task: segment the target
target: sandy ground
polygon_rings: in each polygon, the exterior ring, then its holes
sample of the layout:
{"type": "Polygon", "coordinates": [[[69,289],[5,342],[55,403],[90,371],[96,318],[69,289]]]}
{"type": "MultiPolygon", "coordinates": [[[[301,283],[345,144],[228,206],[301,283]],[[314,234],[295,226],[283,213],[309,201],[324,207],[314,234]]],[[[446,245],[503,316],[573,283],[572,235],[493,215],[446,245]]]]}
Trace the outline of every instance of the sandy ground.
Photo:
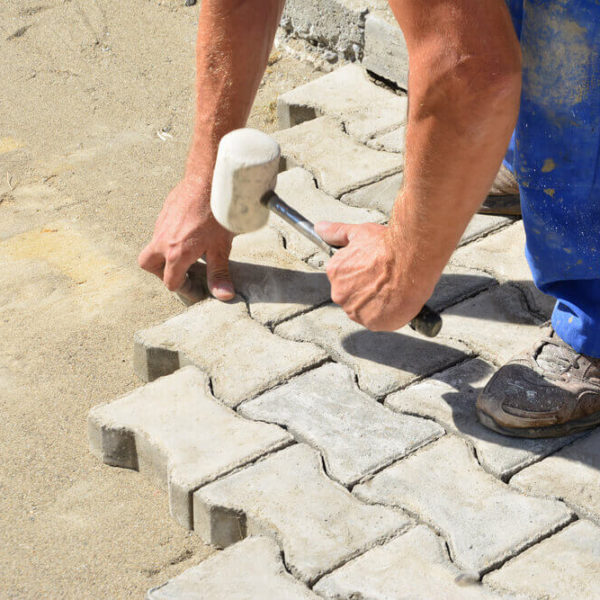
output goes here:
{"type": "MultiPolygon", "coordinates": [[[[138,474],[102,466],[87,450],[86,417],[90,406],[116,398],[139,385],[132,370],[132,339],[134,332],[180,312],[184,307],[156,281],[136,268],[136,255],[148,238],[165,195],[181,174],[190,133],[194,69],[193,53],[198,7],[185,8],[182,0],[4,0],[0,5],[0,408],[0,540],[0,598],[141,598],[147,589],[199,562],[213,551],[197,538],[181,529],[169,518],[166,493],[138,474]],[[172,137],[161,140],[156,132],[166,130],[172,137]]],[[[250,124],[269,130],[273,128],[276,95],[319,75],[306,64],[276,52],[260,91],[250,124]]]]}

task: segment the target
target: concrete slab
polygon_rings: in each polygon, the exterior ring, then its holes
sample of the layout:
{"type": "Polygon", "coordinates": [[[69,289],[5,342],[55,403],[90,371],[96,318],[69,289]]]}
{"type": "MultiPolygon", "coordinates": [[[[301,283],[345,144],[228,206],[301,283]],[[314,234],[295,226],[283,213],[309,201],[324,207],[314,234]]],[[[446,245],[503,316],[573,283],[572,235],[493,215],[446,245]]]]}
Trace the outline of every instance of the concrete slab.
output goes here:
{"type": "Polygon", "coordinates": [[[572,520],[572,513],[560,502],[528,497],[503,484],[483,470],[464,441],[452,436],[445,437],[379,473],[369,482],[356,486],[353,491],[360,499],[386,505],[404,508],[417,515],[447,539],[454,562],[462,568],[480,573],[490,569],[572,520]]]}
{"type": "Polygon", "coordinates": [[[276,336],[249,316],[245,304],[237,300],[226,303],[211,299],[193,306],[183,313],[157,326],[137,332],[135,336],[134,367],[137,374],[145,381],[150,381],[190,364],[195,365],[210,376],[215,396],[229,406],[234,407],[241,402],[317,364],[326,358],[326,354],[314,345],[294,343],[276,336]]]}
{"type": "Polygon", "coordinates": [[[282,425],[300,441],[305,442],[319,450],[323,455],[326,471],[329,476],[346,486],[354,484],[363,477],[387,465],[444,434],[443,428],[430,421],[404,415],[397,415],[357,389],[352,372],[344,366],[336,364],[327,364],[300,376],[283,385],[241,405],[238,409],[243,416],[253,419],[282,425]]]}
{"type": "Polygon", "coordinates": [[[369,506],[361,503],[340,485],[333,482],[324,475],[319,454],[304,444],[298,444],[270,456],[236,473],[203,487],[194,494],[194,529],[207,541],[218,546],[227,546],[247,536],[262,533],[275,537],[283,551],[286,564],[293,575],[310,584],[318,577],[379,542],[403,530],[410,522],[401,512],[378,506],[369,506]]]}
{"type": "Polygon", "coordinates": [[[208,388],[208,377],[194,367],[187,367],[169,376],[158,379],[113,402],[96,406],[90,412],[88,419],[88,431],[91,451],[106,464],[139,470],[150,474],[168,489],[171,514],[184,527],[192,529],[191,493],[200,486],[213,480],[270,452],[280,449],[292,441],[291,435],[276,426],[244,420],[214,399],[208,388]]]}

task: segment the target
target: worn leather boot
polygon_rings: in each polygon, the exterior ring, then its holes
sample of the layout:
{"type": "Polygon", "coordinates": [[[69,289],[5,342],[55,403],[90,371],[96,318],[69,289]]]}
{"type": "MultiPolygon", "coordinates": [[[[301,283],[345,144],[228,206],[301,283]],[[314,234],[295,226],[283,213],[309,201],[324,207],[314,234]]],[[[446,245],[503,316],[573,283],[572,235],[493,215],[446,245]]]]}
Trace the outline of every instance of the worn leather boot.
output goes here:
{"type": "Polygon", "coordinates": [[[566,343],[549,327],[544,337],[529,351],[519,354],[498,370],[481,392],[477,401],[477,415],[482,424],[499,433],[511,436],[528,438],[557,437],[571,434],[600,425],[600,358],[594,358],[578,353],[566,343]]]}
{"type": "Polygon", "coordinates": [[[520,196],[518,184],[513,174],[502,164],[486,199],[483,203],[478,211],[481,214],[486,214],[502,216],[521,216],[520,196]]]}

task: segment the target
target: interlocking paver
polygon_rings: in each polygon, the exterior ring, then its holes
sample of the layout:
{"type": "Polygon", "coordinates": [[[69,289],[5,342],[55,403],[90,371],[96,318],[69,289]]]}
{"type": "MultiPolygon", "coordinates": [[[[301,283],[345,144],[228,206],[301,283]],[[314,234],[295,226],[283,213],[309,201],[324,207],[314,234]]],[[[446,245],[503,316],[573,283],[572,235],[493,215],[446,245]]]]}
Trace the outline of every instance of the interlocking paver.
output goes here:
{"type": "Polygon", "coordinates": [[[387,397],[384,404],[395,410],[434,419],[446,428],[467,437],[476,449],[478,459],[484,468],[499,478],[506,479],[519,470],[552,453],[573,441],[575,437],[560,438],[530,439],[503,436],[488,429],[479,423],[475,409],[476,398],[494,372],[495,367],[478,358],[454,367],[387,397]]]}
{"type": "Polygon", "coordinates": [[[195,567],[190,568],[171,580],[147,593],[146,600],[257,600],[261,599],[286,600],[316,600],[320,598],[286,572],[281,556],[281,552],[275,541],[265,536],[255,536],[242,541],[229,548],[210,557],[195,567]]]}
{"type": "Polygon", "coordinates": [[[454,253],[451,259],[452,264],[483,270],[491,274],[501,282],[511,281],[525,292],[529,305],[538,313],[548,319],[554,307],[554,299],[538,290],[533,283],[532,276],[524,254],[525,244],[524,224],[520,221],[500,231],[459,249],[454,253]]]}
{"type": "Polygon", "coordinates": [[[391,215],[394,204],[403,183],[403,173],[397,173],[374,183],[359,188],[341,196],[340,201],[350,206],[362,208],[378,210],[388,217],[391,215]]]}
{"type": "Polygon", "coordinates": [[[306,582],[310,582],[378,542],[401,531],[410,522],[402,513],[385,507],[365,505],[352,496],[346,489],[332,481],[324,474],[319,454],[304,444],[296,444],[236,473],[203,487],[194,494],[194,528],[207,542],[224,547],[248,535],[263,533],[275,536],[284,553],[286,564],[293,574],[306,582]]]}
{"type": "Polygon", "coordinates": [[[324,352],[312,344],[294,343],[276,336],[249,316],[245,304],[239,300],[225,303],[210,299],[193,306],[183,313],[159,325],[135,333],[134,367],[138,376],[147,381],[169,374],[182,366],[191,364],[197,366],[211,377],[216,397],[232,407],[253,396],[322,361],[326,356],[324,352]]]}
{"type": "Polygon", "coordinates": [[[499,589],[528,594],[531,598],[559,600],[592,600],[600,597],[600,528],[588,521],[583,520],[574,523],[561,531],[531,548],[507,563],[502,568],[486,577],[485,582],[499,589]]]}
{"type": "Polygon", "coordinates": [[[146,385],[113,402],[96,406],[90,412],[88,419],[89,440],[92,452],[107,464],[148,472],[168,487],[171,513],[184,527],[192,528],[191,491],[265,454],[283,447],[292,441],[291,436],[279,427],[245,420],[215,400],[208,389],[208,378],[195,367],[186,367],[173,374],[146,385]]]}
{"type": "Polygon", "coordinates": [[[314,588],[321,596],[331,600],[350,598],[377,600],[404,599],[425,600],[441,599],[448,600],[495,600],[515,598],[511,595],[502,595],[476,583],[465,586],[455,582],[462,573],[450,561],[441,539],[424,525],[419,525],[389,542],[374,548],[321,579],[314,588]]]}
{"type": "Polygon", "coordinates": [[[481,271],[477,271],[447,264],[435,288],[432,296],[427,303],[430,307],[440,311],[448,307],[487,289],[496,283],[492,277],[481,271]]]}
{"type": "Polygon", "coordinates": [[[245,417],[283,425],[298,439],[315,447],[323,454],[327,474],[345,485],[356,483],[359,479],[405,455],[415,449],[443,435],[444,430],[433,422],[405,415],[397,415],[357,389],[355,385],[353,375],[346,367],[335,364],[328,364],[299,376],[288,383],[241,405],[238,410],[245,417]]]}
{"type": "Polygon", "coordinates": [[[352,368],[358,376],[359,387],[374,396],[381,397],[419,378],[440,370],[466,358],[466,348],[459,342],[446,339],[440,336],[434,340],[424,338],[407,327],[398,332],[371,332],[348,318],[341,308],[333,305],[327,305],[318,309],[297,317],[278,326],[275,330],[277,334],[289,339],[312,342],[325,349],[336,361],[341,362],[352,368]]]}
{"type": "Polygon", "coordinates": [[[378,150],[382,150],[387,152],[404,153],[405,149],[405,126],[402,126],[385,133],[377,135],[367,141],[367,145],[372,148],[378,150]]]}
{"type": "Polygon", "coordinates": [[[402,170],[403,166],[403,157],[398,154],[376,151],[365,146],[343,132],[341,124],[332,117],[319,117],[291,128],[276,132],[273,137],[279,142],[288,169],[294,166],[304,167],[316,177],[320,189],[336,198],[349,191],[371,183],[402,170]]]}
{"type": "Polygon", "coordinates": [[[592,433],[568,446],[554,454],[520,472],[511,479],[510,484],[515,487],[528,493],[545,496],[559,498],[567,502],[579,512],[600,523],[600,429],[592,433]]]}
{"type": "MultiPolygon", "coordinates": [[[[381,222],[385,221],[385,215],[378,211],[352,207],[346,205],[328,195],[316,187],[312,175],[306,170],[299,168],[294,168],[279,175],[277,183],[276,192],[289,204],[314,223],[321,221],[326,221],[350,223],[381,222]]],[[[285,238],[287,251],[301,259],[306,260],[319,252],[322,261],[326,255],[320,252],[314,244],[296,231],[282,219],[272,215],[270,220],[271,226],[277,229],[285,238]]]]}
{"type": "Polygon", "coordinates": [[[542,321],[530,313],[523,292],[510,284],[505,284],[484,292],[453,306],[444,312],[443,332],[445,336],[458,340],[466,344],[476,353],[497,364],[503,364],[520,351],[530,347],[540,338],[542,321]]]}
{"type": "Polygon", "coordinates": [[[312,118],[326,115],[335,117],[344,123],[345,131],[351,136],[364,143],[374,137],[405,125],[407,112],[407,97],[396,95],[390,91],[371,82],[363,69],[355,64],[348,64],[326,75],[279,96],[278,103],[278,118],[280,128],[289,128],[312,118]]]}
{"type": "Polygon", "coordinates": [[[460,567],[479,572],[489,569],[568,522],[572,517],[570,511],[561,503],[549,500],[529,497],[519,493],[483,470],[464,441],[453,436],[447,436],[380,472],[370,481],[355,487],[354,492],[360,499],[403,508],[415,513],[446,537],[454,560],[460,567]]]}

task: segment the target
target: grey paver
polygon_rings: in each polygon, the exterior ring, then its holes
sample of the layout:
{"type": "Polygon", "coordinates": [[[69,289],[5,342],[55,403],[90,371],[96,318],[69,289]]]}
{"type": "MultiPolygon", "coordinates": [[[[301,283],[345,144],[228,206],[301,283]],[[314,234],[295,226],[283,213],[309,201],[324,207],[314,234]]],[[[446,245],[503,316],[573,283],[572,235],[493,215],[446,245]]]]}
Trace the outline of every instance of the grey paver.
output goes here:
{"type": "Polygon", "coordinates": [[[371,183],[402,170],[403,166],[403,159],[401,155],[373,150],[358,142],[343,132],[341,124],[331,117],[321,117],[303,123],[294,127],[276,132],[273,136],[280,144],[287,168],[299,166],[309,171],[316,177],[320,189],[336,198],[349,191],[371,183]]]}
{"type": "Polygon", "coordinates": [[[497,571],[492,573],[485,578],[486,583],[503,590],[527,593],[531,598],[561,600],[592,600],[600,597],[600,528],[588,521],[581,520],[571,525],[510,561],[497,571]]]}
{"type": "Polygon", "coordinates": [[[172,375],[158,379],[113,402],[94,407],[87,418],[91,451],[109,465],[130,468],[135,468],[153,475],[159,482],[168,486],[171,513],[178,522],[189,529],[192,525],[191,506],[191,492],[206,483],[269,452],[279,449],[291,442],[291,436],[279,427],[247,421],[215,400],[209,392],[207,376],[194,367],[187,367],[172,375]]]}
{"type": "Polygon", "coordinates": [[[428,300],[428,305],[437,310],[442,310],[453,304],[461,301],[487,289],[496,283],[492,277],[483,272],[464,268],[451,265],[447,265],[444,270],[435,288],[432,297],[428,300]]]}
{"type": "Polygon", "coordinates": [[[549,500],[529,497],[519,493],[483,470],[464,441],[454,436],[446,436],[440,440],[420,450],[379,473],[370,481],[355,487],[353,492],[361,499],[404,508],[418,515],[447,539],[454,561],[463,568],[479,572],[489,569],[568,522],[573,516],[563,504],[549,500]]]}
{"type": "Polygon", "coordinates": [[[195,567],[190,568],[171,580],[147,593],[146,600],[251,600],[266,599],[289,600],[316,600],[320,598],[286,572],[281,556],[281,552],[275,541],[265,536],[255,536],[242,541],[225,550],[210,557],[195,567]]]}
{"type": "Polygon", "coordinates": [[[318,309],[297,317],[278,326],[275,331],[279,335],[298,341],[310,341],[325,349],[336,361],[341,362],[352,368],[358,376],[359,387],[373,396],[381,397],[419,378],[440,370],[466,358],[466,349],[460,342],[449,340],[441,336],[432,341],[413,332],[408,326],[397,332],[371,332],[348,318],[341,308],[333,305],[327,305],[318,309]]]}
{"type": "Polygon", "coordinates": [[[351,371],[342,365],[328,364],[299,376],[288,383],[241,405],[238,410],[243,416],[285,426],[296,438],[317,448],[323,455],[327,474],[345,485],[353,484],[366,475],[390,463],[417,448],[443,435],[444,430],[433,422],[405,415],[397,415],[357,389],[351,371]]]}
{"type": "Polygon", "coordinates": [[[396,95],[390,91],[371,82],[363,69],[355,64],[349,64],[317,79],[285,93],[278,98],[278,120],[281,129],[294,126],[312,118],[326,115],[335,117],[343,122],[347,133],[358,140],[364,143],[370,139],[398,128],[406,123],[407,105],[407,98],[396,95]]]}
{"type": "Polygon", "coordinates": [[[403,173],[398,173],[371,184],[342,195],[340,199],[342,202],[350,206],[377,210],[389,217],[391,213],[396,199],[403,183],[403,173]]]}
{"type": "Polygon", "coordinates": [[[600,430],[596,430],[582,439],[522,471],[513,477],[510,482],[512,486],[532,494],[541,495],[563,499],[579,512],[600,523],[600,430]]]}
{"type": "MultiPolygon", "coordinates": [[[[479,238],[487,235],[512,223],[511,218],[489,215],[485,215],[475,214],[469,223],[459,242],[459,247],[468,244],[479,238]]],[[[482,270],[489,270],[483,268],[479,263],[467,265],[473,268],[478,268],[482,270]]]]}
{"type": "Polygon", "coordinates": [[[505,480],[517,471],[552,453],[573,441],[576,437],[537,439],[527,439],[503,436],[484,427],[477,419],[475,407],[476,398],[495,370],[493,366],[480,359],[473,359],[454,367],[387,397],[384,404],[395,410],[434,419],[446,428],[468,438],[475,448],[479,462],[490,472],[496,476],[505,480]]]}
{"type": "Polygon", "coordinates": [[[419,525],[389,542],[374,548],[321,579],[314,588],[319,594],[328,599],[351,598],[375,600],[430,600],[434,599],[455,600],[494,600],[516,598],[511,595],[501,595],[480,584],[460,585],[455,581],[461,574],[460,570],[450,562],[442,540],[424,525],[419,525]]]}
{"type": "Polygon", "coordinates": [[[135,333],[134,367],[138,376],[147,381],[169,374],[183,366],[191,364],[197,366],[211,377],[216,397],[232,407],[323,360],[326,353],[311,344],[291,343],[271,333],[267,328],[250,318],[244,303],[239,301],[224,303],[211,299],[193,306],[183,313],[159,325],[135,333]]]}
{"type": "Polygon", "coordinates": [[[194,494],[194,528],[207,542],[224,547],[250,534],[265,533],[275,537],[283,551],[287,566],[295,576],[309,583],[319,576],[380,541],[404,529],[409,521],[402,513],[385,507],[365,505],[352,496],[346,489],[327,478],[323,471],[319,454],[304,444],[296,444],[236,473],[203,487],[194,494]]]}
{"type": "Polygon", "coordinates": [[[503,364],[520,351],[530,347],[538,340],[541,334],[540,326],[542,321],[530,313],[523,292],[515,287],[507,284],[491,289],[455,305],[444,312],[444,335],[460,341],[468,345],[474,352],[499,365],[503,364]]]}
{"type": "MultiPolygon", "coordinates": [[[[295,168],[278,175],[276,192],[289,204],[314,223],[321,221],[328,221],[350,223],[381,222],[385,220],[385,216],[379,211],[350,207],[333,198],[317,188],[311,175],[308,171],[300,168],[295,168]]],[[[270,220],[271,226],[277,229],[286,239],[286,250],[304,261],[319,252],[317,247],[280,218],[272,216],[270,220]]],[[[327,255],[320,252],[322,261],[327,255]]]]}
{"type": "MultiPolygon", "coordinates": [[[[330,297],[330,284],[325,274],[309,266],[300,259],[284,249],[276,231],[267,226],[256,232],[237,236],[234,240],[231,254],[230,271],[237,291],[247,300],[250,314],[255,319],[266,325],[272,325],[328,301],[330,297]]],[[[271,220],[277,219],[272,215],[271,220]]]]}
{"type": "Polygon", "coordinates": [[[365,24],[365,44],[363,62],[365,68],[405,89],[408,87],[408,53],[404,37],[399,26],[389,11],[378,10],[367,16],[365,24]]]}
{"type": "Polygon", "coordinates": [[[405,126],[401,126],[388,132],[376,135],[367,141],[367,145],[373,149],[387,151],[385,152],[404,153],[405,151],[405,126]]]}
{"type": "Polygon", "coordinates": [[[456,251],[450,260],[452,264],[474,268],[488,272],[501,282],[511,281],[525,292],[529,305],[538,313],[548,319],[554,306],[554,299],[536,289],[524,254],[525,244],[525,234],[522,221],[518,222],[456,251]]]}

